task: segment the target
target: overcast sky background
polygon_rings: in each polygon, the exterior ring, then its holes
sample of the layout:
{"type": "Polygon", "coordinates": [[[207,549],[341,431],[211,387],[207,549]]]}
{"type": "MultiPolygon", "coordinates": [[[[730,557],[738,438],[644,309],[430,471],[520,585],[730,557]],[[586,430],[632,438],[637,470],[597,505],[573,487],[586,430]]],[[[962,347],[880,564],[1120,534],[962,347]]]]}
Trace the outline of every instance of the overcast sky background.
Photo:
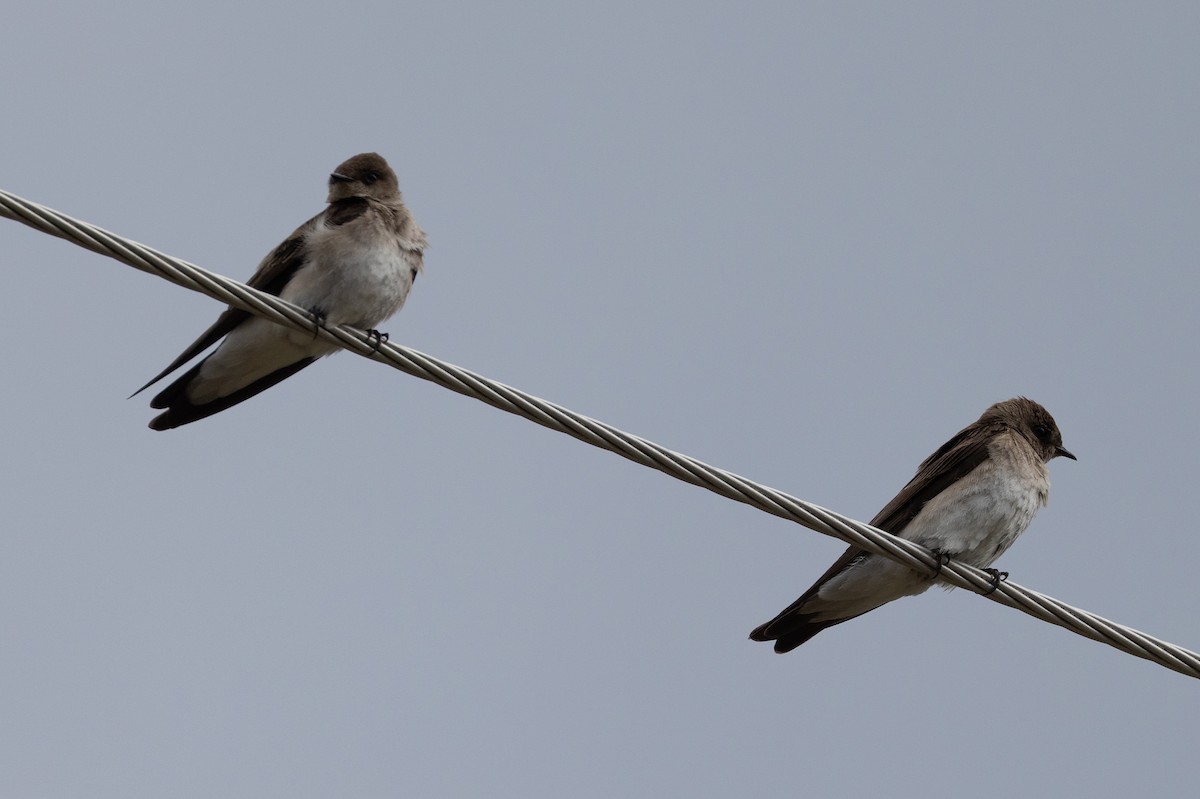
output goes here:
{"type": "MultiPolygon", "coordinates": [[[[920,461],[995,401],[1026,394],[1052,411],[1079,462],[1053,461],[1051,503],[998,565],[1020,583],[1193,649],[1200,648],[1200,539],[1192,522],[1200,446],[1197,309],[1200,196],[1200,7],[1193,3],[638,3],[399,3],[27,4],[0,27],[0,187],[240,280],[288,233],[323,206],[328,173],[349,155],[372,149],[388,158],[431,245],[406,309],[382,327],[401,342],[843,513],[867,520],[910,479],[920,461]]],[[[906,599],[825,633],[786,657],[745,637],[802,592],[842,550],[842,544],[344,352],[227,412],[173,432],[149,432],[148,395],[125,399],[183,349],[222,309],[213,301],[8,220],[0,220],[7,334],[0,337],[3,533],[0,537],[0,795],[17,797],[656,796],[1188,795],[1196,783],[1200,683],[959,590],[906,599]]]]}

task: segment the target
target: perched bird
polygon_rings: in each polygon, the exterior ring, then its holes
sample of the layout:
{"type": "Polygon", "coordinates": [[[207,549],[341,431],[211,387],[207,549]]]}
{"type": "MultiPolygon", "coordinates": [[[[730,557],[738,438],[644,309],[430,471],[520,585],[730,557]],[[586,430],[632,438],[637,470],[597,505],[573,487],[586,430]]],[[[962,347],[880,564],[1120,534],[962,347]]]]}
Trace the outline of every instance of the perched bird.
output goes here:
{"type": "MultiPolygon", "coordinates": [[[[1049,481],[1045,463],[1060,455],[1075,460],[1075,456],[1063,447],[1061,434],[1052,416],[1037,402],[1021,397],[993,404],[977,420],[953,437],[921,464],[914,478],[871,521],[871,525],[945,555],[983,569],[990,566],[1029,525],[1039,508],[1048,501],[1049,481]]],[[[924,592],[935,580],[887,558],[851,546],[805,593],[773,619],[750,632],[751,641],[775,641],[775,652],[788,653],[821,631],[861,615],[895,599],[924,592]]],[[[1003,574],[992,570],[997,586],[1003,574]]]]}
{"type": "MultiPolygon", "coordinates": [[[[395,173],[380,155],[367,152],[348,159],[329,176],[328,208],[303,224],[264,259],[247,284],[307,309],[326,325],[346,324],[369,331],[380,343],[386,337],[373,329],[401,308],[421,267],[426,238],[403,203],[395,173]]],[[[149,405],[165,411],[148,424],[154,430],[171,429],[220,412],[263,391],[336,350],[336,346],[307,333],[287,328],[231,306],[190,346],[164,370],[134,394],[140,393],[224,337],[219,347],[156,395],[149,405]]]]}

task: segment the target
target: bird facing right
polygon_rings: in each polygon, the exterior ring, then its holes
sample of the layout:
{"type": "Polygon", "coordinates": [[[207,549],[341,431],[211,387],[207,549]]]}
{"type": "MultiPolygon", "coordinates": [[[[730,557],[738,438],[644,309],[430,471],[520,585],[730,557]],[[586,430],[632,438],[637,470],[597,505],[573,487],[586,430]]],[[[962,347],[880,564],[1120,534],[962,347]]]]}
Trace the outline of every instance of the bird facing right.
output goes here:
{"type": "MultiPolygon", "coordinates": [[[[980,568],[989,567],[1029,525],[1039,508],[1048,502],[1049,481],[1045,464],[1056,456],[1076,457],[1062,446],[1062,436],[1052,416],[1039,404],[1022,396],[991,405],[978,420],[960,431],[921,464],[915,476],[870,522],[874,526],[942,554],[980,568]]],[[[773,619],[750,632],[752,641],[774,641],[776,653],[788,653],[824,629],[856,617],[896,599],[925,592],[935,580],[887,558],[851,546],[805,593],[773,619]]]]}

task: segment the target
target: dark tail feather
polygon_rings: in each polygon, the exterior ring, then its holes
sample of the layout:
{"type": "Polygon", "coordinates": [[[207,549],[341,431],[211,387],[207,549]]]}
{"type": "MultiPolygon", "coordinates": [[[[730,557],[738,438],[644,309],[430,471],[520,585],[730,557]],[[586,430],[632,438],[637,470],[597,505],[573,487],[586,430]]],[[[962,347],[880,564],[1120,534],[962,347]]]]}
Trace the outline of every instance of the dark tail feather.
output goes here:
{"type": "Polygon", "coordinates": [[[129,399],[145,390],[216,342],[244,320],[250,316],[248,312],[233,308],[229,308],[218,317],[217,321],[198,338],[168,366],[146,384],[130,395],[129,399]]]}
{"type": "Polygon", "coordinates": [[[826,628],[842,623],[849,619],[839,619],[834,621],[820,622],[809,621],[800,615],[789,618],[777,618],[754,629],[750,634],[750,640],[761,642],[775,641],[774,652],[781,654],[789,652],[801,645],[826,628]]]}
{"type": "Polygon", "coordinates": [[[201,405],[194,405],[186,398],[186,389],[203,365],[202,361],[170,384],[151,400],[150,407],[167,410],[150,421],[149,428],[156,430],[165,430],[175,428],[210,416],[242,402],[273,386],[314,362],[317,358],[306,358],[282,368],[228,395],[201,405]]]}

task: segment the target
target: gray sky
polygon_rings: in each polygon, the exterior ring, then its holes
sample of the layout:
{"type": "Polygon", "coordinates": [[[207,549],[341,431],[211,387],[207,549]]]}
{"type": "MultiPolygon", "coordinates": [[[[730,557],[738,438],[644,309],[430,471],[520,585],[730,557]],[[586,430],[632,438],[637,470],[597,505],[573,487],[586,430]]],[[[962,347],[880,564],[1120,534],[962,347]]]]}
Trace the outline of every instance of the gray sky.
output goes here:
{"type": "MultiPolygon", "coordinates": [[[[322,208],[327,174],[348,155],[374,149],[388,158],[432,247],[407,307],[384,327],[399,341],[838,511],[867,520],[905,484],[923,458],[993,402],[1023,393],[1047,405],[1080,462],[1054,461],[1052,501],[1000,564],[1017,582],[1192,648],[1200,647],[1197,533],[1181,521],[1195,490],[1200,437],[1196,260],[1200,206],[1200,11],[1194,3],[556,4],[163,4],[31,5],[0,28],[1,187],[240,280],[295,226],[322,208]]],[[[909,598],[824,634],[784,658],[745,636],[795,598],[842,550],[841,544],[357,357],[340,353],[237,408],[174,432],[151,433],[146,396],[125,400],[215,318],[217,303],[14,223],[0,220],[8,334],[0,338],[3,525],[0,590],[0,795],[21,797],[678,796],[1184,795],[1196,781],[1197,682],[960,591],[909,598]]]]}

